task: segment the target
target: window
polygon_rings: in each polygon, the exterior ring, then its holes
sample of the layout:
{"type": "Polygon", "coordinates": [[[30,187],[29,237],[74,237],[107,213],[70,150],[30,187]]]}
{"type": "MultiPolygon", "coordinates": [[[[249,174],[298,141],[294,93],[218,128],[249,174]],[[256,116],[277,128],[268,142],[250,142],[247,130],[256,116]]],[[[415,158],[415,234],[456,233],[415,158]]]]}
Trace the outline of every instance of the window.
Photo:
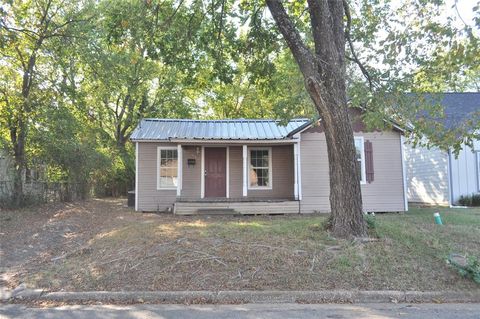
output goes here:
{"type": "Polygon", "coordinates": [[[357,167],[361,181],[361,184],[366,184],[365,163],[364,141],[363,137],[356,137],[354,138],[355,142],[356,154],[356,159],[359,163],[358,167],[357,167]]]}
{"type": "Polygon", "coordinates": [[[158,170],[157,189],[176,189],[177,185],[178,167],[178,157],[177,148],[158,147],[158,151],[157,160],[158,170]]]}
{"type": "Polygon", "coordinates": [[[272,163],[271,154],[271,148],[251,148],[249,151],[249,172],[248,181],[249,189],[272,189],[272,176],[271,161],[272,163]]]}

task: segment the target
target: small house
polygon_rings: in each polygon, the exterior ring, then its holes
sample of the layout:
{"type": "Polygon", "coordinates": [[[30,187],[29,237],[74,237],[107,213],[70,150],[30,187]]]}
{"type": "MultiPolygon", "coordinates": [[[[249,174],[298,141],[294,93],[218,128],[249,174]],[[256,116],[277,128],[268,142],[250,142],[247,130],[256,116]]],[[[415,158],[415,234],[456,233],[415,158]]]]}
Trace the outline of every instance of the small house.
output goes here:
{"type": "MultiPolygon", "coordinates": [[[[322,124],[305,119],[293,119],[285,125],[276,120],[254,119],[197,120],[183,119],[150,119],[142,119],[130,138],[136,150],[135,210],[140,211],[165,211],[180,214],[215,213],[264,214],[276,214],[330,212],[329,195],[330,191],[327,146],[322,124]]],[[[375,212],[407,211],[405,172],[403,160],[403,131],[395,126],[383,130],[367,131],[357,115],[352,122],[362,191],[364,211],[375,212]]]]}

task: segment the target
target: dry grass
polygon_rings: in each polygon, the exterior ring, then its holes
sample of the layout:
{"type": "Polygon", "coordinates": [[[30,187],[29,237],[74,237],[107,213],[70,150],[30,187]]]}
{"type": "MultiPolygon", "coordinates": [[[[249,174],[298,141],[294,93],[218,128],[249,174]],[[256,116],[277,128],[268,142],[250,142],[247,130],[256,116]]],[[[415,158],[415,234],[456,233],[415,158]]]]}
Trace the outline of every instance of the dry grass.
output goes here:
{"type": "Polygon", "coordinates": [[[19,212],[8,211],[2,214],[2,244],[2,251],[8,248],[29,251],[28,245],[43,247],[19,261],[12,253],[1,257],[5,283],[11,287],[21,282],[50,290],[273,290],[358,289],[433,290],[444,289],[453,290],[480,289],[475,284],[462,278],[445,264],[445,257],[452,252],[479,254],[480,240],[480,209],[462,210],[441,209],[446,226],[441,227],[433,225],[432,209],[416,209],[407,214],[395,214],[377,215],[376,221],[379,240],[365,244],[333,239],[322,228],[326,216],[202,217],[184,217],[135,213],[123,207],[119,201],[96,200],[67,206],[43,207],[35,214],[28,210],[19,212]],[[55,231],[45,234],[45,227],[50,223],[56,224],[55,231]],[[39,234],[34,239],[24,235],[30,231],[39,234]],[[11,227],[24,237],[22,241],[11,227]],[[54,243],[48,238],[56,238],[54,243]]]}

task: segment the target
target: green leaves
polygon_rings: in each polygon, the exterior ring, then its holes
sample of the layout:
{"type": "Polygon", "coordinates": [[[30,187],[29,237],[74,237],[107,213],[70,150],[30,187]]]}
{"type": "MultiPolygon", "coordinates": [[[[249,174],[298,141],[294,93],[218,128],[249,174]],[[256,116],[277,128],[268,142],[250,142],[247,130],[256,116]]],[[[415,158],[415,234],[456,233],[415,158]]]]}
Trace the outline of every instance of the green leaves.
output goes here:
{"type": "MultiPolygon", "coordinates": [[[[0,31],[0,138],[13,155],[14,142],[11,133],[26,132],[26,150],[30,158],[39,157],[69,176],[78,167],[90,177],[102,175],[89,162],[93,158],[110,159],[102,163],[116,162],[103,184],[112,185],[115,173],[121,175],[125,184],[132,175],[131,160],[134,154],[126,141],[141,117],[169,117],[178,118],[271,117],[285,120],[298,116],[313,118],[316,114],[304,87],[304,80],[276,28],[264,1],[192,1],[166,0],[130,1],[126,0],[76,1],[67,0],[15,1],[7,0],[0,8],[2,27],[0,31]],[[80,164],[80,151],[89,154],[80,164]],[[35,67],[28,72],[30,57],[35,67]],[[62,156],[54,158],[50,155],[61,152],[62,156]],[[19,127],[21,120],[27,124],[19,127]]],[[[442,128],[436,122],[418,120],[413,116],[421,107],[434,114],[440,112],[435,105],[417,105],[403,98],[405,92],[463,91],[478,90],[480,74],[478,30],[480,26],[480,5],[473,6],[473,20],[462,24],[454,8],[449,8],[441,1],[408,0],[402,1],[352,0],[352,36],[357,53],[375,82],[374,90],[370,90],[355,64],[348,65],[348,95],[352,105],[363,105],[368,111],[365,120],[372,126],[382,126],[386,115],[402,123],[413,123],[420,134],[428,134],[434,143],[447,146],[460,135],[471,139],[473,122],[441,136],[437,134],[442,128]]],[[[307,44],[312,46],[309,18],[304,0],[284,2],[289,14],[307,44]]]]}

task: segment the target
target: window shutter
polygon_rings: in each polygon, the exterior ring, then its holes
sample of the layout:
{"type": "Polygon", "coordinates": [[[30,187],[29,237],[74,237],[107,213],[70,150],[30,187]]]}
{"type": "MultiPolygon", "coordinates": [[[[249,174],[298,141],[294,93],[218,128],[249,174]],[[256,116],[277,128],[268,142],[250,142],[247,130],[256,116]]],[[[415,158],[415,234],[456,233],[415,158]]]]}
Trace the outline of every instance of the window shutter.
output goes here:
{"type": "Polygon", "coordinates": [[[373,152],[372,143],[368,140],[366,140],[364,144],[365,160],[365,170],[366,180],[369,184],[370,183],[374,181],[374,173],[373,156],[373,152]]]}

